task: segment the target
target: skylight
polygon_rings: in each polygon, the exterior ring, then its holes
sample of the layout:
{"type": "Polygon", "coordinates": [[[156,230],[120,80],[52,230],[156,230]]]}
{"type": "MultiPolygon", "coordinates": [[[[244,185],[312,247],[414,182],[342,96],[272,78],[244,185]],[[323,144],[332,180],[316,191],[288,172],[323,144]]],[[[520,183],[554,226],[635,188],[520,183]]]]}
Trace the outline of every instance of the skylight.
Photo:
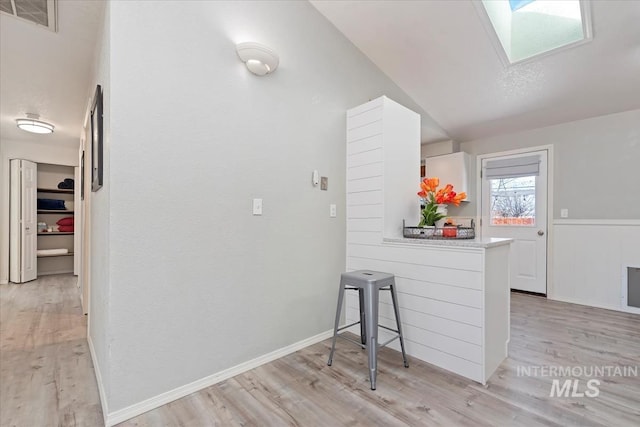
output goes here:
{"type": "Polygon", "coordinates": [[[567,46],[577,44],[591,38],[590,21],[586,7],[581,7],[581,0],[482,0],[482,4],[508,62],[512,64],[567,46]]]}

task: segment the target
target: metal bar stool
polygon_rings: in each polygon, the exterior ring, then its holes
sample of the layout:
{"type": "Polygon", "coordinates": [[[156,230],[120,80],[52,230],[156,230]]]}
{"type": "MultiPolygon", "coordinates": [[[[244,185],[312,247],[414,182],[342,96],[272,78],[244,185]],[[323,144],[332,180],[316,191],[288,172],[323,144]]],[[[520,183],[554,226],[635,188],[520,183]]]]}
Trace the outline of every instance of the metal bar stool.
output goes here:
{"type": "Polygon", "coordinates": [[[399,339],[405,368],[409,366],[406,356],[396,295],[394,274],[365,270],[359,270],[354,272],[342,273],[341,277],[331,351],[329,356],[328,365],[331,366],[336,342],[338,336],[356,344],[362,348],[366,348],[368,353],[368,362],[371,386],[371,390],[376,390],[377,362],[377,348],[385,346],[394,340],[399,339]],[[358,290],[360,302],[360,321],[338,328],[345,290],[358,290]],[[392,329],[378,324],[379,290],[390,290],[395,314],[397,330],[392,329]],[[361,324],[361,342],[342,336],[339,332],[356,324],[361,324]],[[386,329],[397,334],[393,338],[382,344],[378,344],[378,327],[386,329]]]}

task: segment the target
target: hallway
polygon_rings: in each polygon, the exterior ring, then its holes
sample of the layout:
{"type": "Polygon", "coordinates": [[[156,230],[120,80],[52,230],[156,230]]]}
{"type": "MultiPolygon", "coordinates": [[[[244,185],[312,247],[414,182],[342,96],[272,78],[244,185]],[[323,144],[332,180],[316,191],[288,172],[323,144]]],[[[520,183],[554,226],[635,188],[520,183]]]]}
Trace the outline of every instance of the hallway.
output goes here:
{"type": "Polygon", "coordinates": [[[19,285],[14,284],[0,285],[0,426],[103,426],[103,420],[98,391],[86,337],[87,317],[82,314],[76,277],[69,275],[42,276],[34,281],[19,285]]]}

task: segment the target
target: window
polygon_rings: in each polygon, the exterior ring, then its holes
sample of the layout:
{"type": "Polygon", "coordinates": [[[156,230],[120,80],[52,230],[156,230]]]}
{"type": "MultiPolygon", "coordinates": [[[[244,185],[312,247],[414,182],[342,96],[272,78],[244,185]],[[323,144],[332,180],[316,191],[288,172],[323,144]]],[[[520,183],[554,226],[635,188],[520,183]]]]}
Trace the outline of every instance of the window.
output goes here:
{"type": "Polygon", "coordinates": [[[491,193],[490,225],[528,226],[535,226],[535,200],[536,176],[527,176],[525,177],[490,179],[491,193]]]}
{"type": "Polygon", "coordinates": [[[580,0],[482,0],[479,9],[483,9],[506,57],[507,61],[511,64],[525,60],[565,46],[576,44],[591,39],[591,24],[587,6],[583,7],[580,0]]]}

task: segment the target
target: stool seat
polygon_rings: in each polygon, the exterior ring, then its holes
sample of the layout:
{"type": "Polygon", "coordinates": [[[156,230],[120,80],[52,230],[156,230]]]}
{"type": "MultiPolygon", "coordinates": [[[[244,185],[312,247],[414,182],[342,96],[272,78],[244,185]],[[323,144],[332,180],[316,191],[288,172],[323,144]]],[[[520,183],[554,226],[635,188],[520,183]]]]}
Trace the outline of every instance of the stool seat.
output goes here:
{"type": "Polygon", "coordinates": [[[393,274],[369,270],[360,270],[351,272],[342,273],[341,276],[331,352],[329,356],[328,365],[331,367],[337,336],[353,342],[367,349],[371,389],[376,390],[377,362],[377,349],[388,344],[395,339],[399,339],[405,368],[408,367],[403,338],[395,288],[395,278],[393,274]],[[343,302],[345,290],[358,290],[360,305],[360,321],[339,328],[339,323],[343,302]],[[396,321],[397,331],[378,324],[379,290],[387,290],[391,292],[396,321]],[[359,343],[351,339],[341,336],[339,332],[357,324],[361,325],[361,342],[359,343]],[[397,334],[393,338],[383,344],[378,344],[378,330],[379,326],[397,334]]]}

